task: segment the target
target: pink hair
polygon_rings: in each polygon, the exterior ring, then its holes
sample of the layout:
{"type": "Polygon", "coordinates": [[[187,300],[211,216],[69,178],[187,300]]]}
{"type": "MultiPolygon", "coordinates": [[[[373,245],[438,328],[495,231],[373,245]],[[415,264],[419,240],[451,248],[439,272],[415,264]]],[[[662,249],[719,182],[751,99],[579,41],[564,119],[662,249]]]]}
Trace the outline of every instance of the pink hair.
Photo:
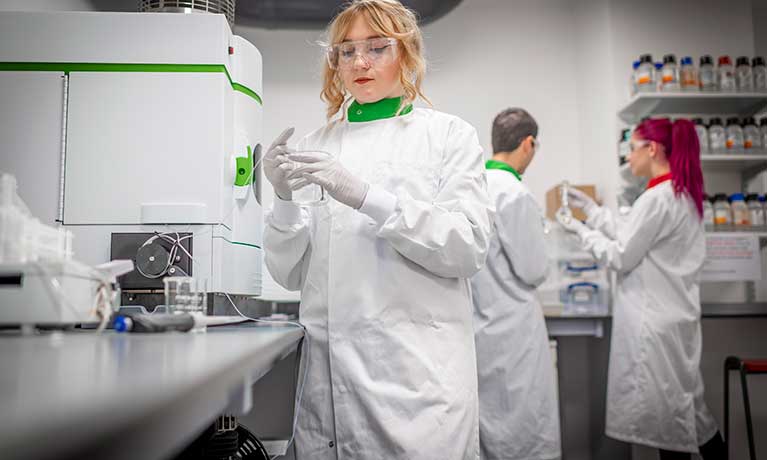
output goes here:
{"type": "Polygon", "coordinates": [[[703,214],[703,197],[704,185],[700,162],[700,145],[694,125],[691,121],[683,119],[676,120],[672,123],[668,118],[661,119],[648,119],[639,124],[635,131],[640,138],[656,142],[664,146],[666,156],[670,166],[673,188],[677,196],[683,193],[689,196],[695,204],[701,219],[703,214]]]}

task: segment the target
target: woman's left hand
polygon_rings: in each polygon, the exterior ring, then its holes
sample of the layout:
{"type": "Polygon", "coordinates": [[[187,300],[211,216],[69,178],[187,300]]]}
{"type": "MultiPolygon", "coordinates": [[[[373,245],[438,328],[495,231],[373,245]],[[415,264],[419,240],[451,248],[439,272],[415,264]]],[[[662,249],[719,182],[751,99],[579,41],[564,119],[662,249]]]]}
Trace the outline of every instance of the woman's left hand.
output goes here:
{"type": "Polygon", "coordinates": [[[295,181],[291,184],[292,190],[297,190],[311,183],[319,185],[337,201],[358,210],[363,204],[368,191],[369,185],[356,177],[345,168],[335,159],[321,153],[311,152],[293,153],[287,155],[288,159],[297,163],[296,167],[286,179],[295,181]]]}

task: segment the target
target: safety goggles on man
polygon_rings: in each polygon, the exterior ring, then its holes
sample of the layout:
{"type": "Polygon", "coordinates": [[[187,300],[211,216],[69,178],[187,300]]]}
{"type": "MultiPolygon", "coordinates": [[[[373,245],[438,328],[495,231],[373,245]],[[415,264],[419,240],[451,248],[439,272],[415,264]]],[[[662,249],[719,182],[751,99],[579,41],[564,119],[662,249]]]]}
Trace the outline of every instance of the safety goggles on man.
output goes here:
{"type": "Polygon", "coordinates": [[[388,64],[394,61],[397,55],[397,40],[393,38],[379,37],[363,40],[343,42],[329,47],[327,51],[327,57],[329,66],[333,69],[353,67],[358,55],[370,66],[388,64]]]}

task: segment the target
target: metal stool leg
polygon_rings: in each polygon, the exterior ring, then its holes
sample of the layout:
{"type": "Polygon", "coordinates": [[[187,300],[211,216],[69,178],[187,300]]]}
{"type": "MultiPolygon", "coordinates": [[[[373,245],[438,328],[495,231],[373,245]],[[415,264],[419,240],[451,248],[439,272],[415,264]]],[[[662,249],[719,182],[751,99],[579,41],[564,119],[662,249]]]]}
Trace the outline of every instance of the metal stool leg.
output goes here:
{"type": "Polygon", "coordinates": [[[746,377],[747,375],[746,369],[741,365],[740,371],[745,413],[746,419],[750,458],[752,460],[756,460],[755,447],[753,432],[752,420],[750,406],[746,377]]]}
{"type": "Polygon", "coordinates": [[[729,460],[729,443],[730,439],[729,434],[729,376],[730,366],[729,366],[731,357],[728,357],[725,362],[724,367],[724,440],[727,454],[725,460],[729,460]]]}

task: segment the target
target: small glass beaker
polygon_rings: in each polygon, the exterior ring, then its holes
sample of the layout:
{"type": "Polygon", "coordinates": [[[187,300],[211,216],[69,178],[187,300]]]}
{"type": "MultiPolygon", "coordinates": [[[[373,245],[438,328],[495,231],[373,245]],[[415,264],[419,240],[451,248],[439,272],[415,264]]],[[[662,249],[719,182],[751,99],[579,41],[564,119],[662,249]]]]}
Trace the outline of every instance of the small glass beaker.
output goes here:
{"type": "Polygon", "coordinates": [[[164,280],[165,303],[168,313],[199,313],[205,315],[207,308],[207,280],[203,280],[192,277],[166,277],[164,280]]]}
{"type": "MultiPolygon", "coordinates": [[[[294,203],[300,206],[307,206],[309,207],[325,205],[329,200],[329,196],[323,188],[316,184],[309,184],[292,192],[292,199],[294,203]]],[[[299,150],[290,153],[301,155],[302,154],[310,154],[314,156],[321,157],[328,159],[334,158],[331,154],[325,151],[313,150],[299,150]]],[[[301,178],[297,178],[289,181],[291,185],[301,180],[301,178]]],[[[294,168],[299,168],[302,163],[298,162],[294,162],[294,168]]]]}

